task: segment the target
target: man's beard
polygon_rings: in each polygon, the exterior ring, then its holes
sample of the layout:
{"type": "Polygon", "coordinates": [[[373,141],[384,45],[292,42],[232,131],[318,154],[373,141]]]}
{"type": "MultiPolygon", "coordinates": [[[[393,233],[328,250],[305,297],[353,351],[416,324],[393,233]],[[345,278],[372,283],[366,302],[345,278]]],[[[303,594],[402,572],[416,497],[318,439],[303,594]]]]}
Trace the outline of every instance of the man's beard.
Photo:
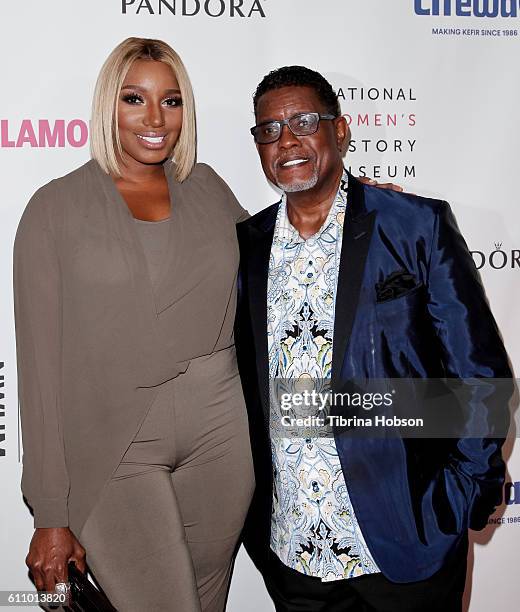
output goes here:
{"type": "Polygon", "coordinates": [[[283,183],[275,176],[276,180],[276,184],[280,189],[286,193],[291,193],[305,191],[313,188],[317,184],[319,176],[316,166],[314,166],[313,172],[310,178],[305,181],[294,181],[290,183],[283,183]]]}

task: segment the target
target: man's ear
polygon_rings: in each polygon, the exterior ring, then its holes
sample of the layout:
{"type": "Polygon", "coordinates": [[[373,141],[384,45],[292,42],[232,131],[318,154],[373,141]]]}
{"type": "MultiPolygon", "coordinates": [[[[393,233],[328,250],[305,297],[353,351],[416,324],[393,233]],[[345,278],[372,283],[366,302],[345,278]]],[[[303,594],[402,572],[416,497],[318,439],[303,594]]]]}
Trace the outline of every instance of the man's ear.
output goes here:
{"type": "Polygon", "coordinates": [[[334,120],[335,126],[335,130],[336,142],[338,149],[343,157],[345,155],[349,145],[351,137],[350,129],[344,116],[340,116],[334,120]]]}

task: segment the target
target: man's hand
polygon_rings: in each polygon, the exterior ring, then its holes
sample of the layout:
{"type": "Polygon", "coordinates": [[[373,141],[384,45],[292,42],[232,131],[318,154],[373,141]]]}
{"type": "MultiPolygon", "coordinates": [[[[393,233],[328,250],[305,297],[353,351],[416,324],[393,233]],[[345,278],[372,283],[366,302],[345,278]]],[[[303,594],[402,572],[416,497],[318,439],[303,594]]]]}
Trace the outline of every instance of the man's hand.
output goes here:
{"type": "Polygon", "coordinates": [[[86,554],[84,549],[68,528],[37,528],[31,541],[29,552],[26,559],[26,563],[30,570],[37,589],[50,592],[54,591],[56,582],[68,582],[68,571],[67,566],[69,561],[75,562],[77,568],[84,573],[86,569],[85,558],[86,554]]]}
{"type": "Polygon", "coordinates": [[[403,192],[403,188],[401,186],[390,183],[379,183],[374,179],[367,177],[357,177],[358,180],[363,183],[368,185],[375,186],[381,189],[387,189],[399,192],[403,192]]]}

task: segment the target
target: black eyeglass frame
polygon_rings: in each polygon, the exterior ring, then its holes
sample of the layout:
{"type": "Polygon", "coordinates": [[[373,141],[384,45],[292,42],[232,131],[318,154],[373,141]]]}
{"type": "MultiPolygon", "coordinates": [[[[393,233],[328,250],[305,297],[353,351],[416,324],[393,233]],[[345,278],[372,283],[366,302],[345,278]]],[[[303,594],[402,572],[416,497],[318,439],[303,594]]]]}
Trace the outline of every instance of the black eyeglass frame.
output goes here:
{"type": "Polygon", "coordinates": [[[333,120],[337,118],[337,115],[327,114],[323,114],[315,112],[305,112],[303,113],[299,113],[287,119],[279,120],[265,121],[250,128],[250,132],[257,144],[271,144],[278,141],[281,137],[283,130],[283,126],[287,125],[292,134],[298,137],[311,135],[317,132],[321,120],[333,120]],[[296,134],[291,127],[290,122],[299,117],[304,116],[308,116],[310,115],[318,118],[315,130],[305,134],[296,134]],[[258,128],[270,124],[275,124],[279,126],[279,133],[277,138],[271,141],[263,143],[257,141],[255,133],[258,128]]]}

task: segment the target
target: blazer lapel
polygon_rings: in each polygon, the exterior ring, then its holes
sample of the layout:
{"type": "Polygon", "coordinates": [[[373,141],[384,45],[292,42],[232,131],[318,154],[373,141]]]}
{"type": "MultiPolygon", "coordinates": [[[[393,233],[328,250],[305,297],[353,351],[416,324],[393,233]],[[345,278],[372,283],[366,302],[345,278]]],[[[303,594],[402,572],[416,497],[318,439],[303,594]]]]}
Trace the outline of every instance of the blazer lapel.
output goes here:
{"type": "Polygon", "coordinates": [[[274,206],[266,210],[266,215],[259,220],[258,224],[249,226],[248,264],[249,304],[252,328],[256,351],[256,365],[263,409],[268,423],[269,415],[269,367],[267,329],[267,293],[269,262],[270,254],[274,233],[274,229],[278,207],[274,206]]]}
{"type": "MultiPolygon", "coordinates": [[[[332,388],[336,388],[340,380],[342,366],[355,318],[376,215],[375,211],[367,213],[364,200],[364,189],[362,184],[349,174],[349,201],[344,226],[338,283],[336,295],[332,372],[332,388]]],[[[256,223],[249,226],[248,268],[249,284],[249,302],[256,353],[256,364],[264,411],[268,418],[269,412],[269,387],[267,325],[267,285],[270,253],[271,249],[278,206],[272,206],[265,210],[256,223]]]]}
{"type": "Polygon", "coordinates": [[[350,338],[356,314],[366,261],[373,231],[376,212],[367,213],[364,200],[364,189],[362,184],[349,174],[349,198],[344,225],[339,274],[336,295],[331,381],[333,390],[337,388],[340,381],[342,365],[350,338]]]}

